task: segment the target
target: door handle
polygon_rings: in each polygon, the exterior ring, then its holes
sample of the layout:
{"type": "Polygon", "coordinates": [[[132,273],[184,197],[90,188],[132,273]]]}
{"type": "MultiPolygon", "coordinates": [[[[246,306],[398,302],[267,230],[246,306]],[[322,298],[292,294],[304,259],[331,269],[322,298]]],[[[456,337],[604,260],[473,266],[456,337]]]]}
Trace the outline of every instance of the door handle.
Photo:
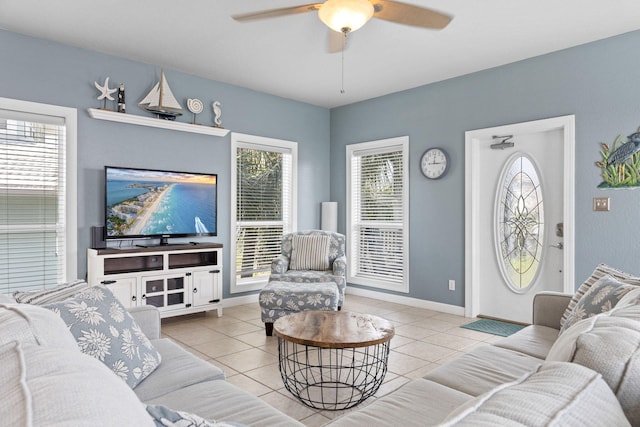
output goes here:
{"type": "Polygon", "coordinates": [[[550,245],[550,247],[556,248],[560,250],[563,250],[564,248],[563,242],[560,242],[554,245],[550,245]]]}

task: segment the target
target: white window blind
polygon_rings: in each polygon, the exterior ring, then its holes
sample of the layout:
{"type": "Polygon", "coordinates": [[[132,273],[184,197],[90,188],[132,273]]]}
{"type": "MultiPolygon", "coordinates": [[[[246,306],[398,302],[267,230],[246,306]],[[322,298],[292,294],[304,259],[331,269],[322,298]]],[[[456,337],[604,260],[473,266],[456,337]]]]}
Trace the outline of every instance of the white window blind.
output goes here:
{"type": "Polygon", "coordinates": [[[294,209],[295,164],[296,158],[295,151],[288,142],[248,136],[234,136],[243,140],[235,143],[235,174],[234,196],[235,212],[233,216],[235,235],[235,254],[234,273],[231,290],[237,292],[259,289],[269,280],[271,261],[281,252],[280,247],[282,234],[293,230],[295,214],[294,209]]]}
{"type": "Polygon", "coordinates": [[[348,282],[406,292],[408,291],[408,210],[407,137],[351,145],[347,147],[348,161],[348,210],[349,275],[348,282]]]}
{"type": "Polygon", "coordinates": [[[66,131],[64,118],[5,110],[0,110],[0,292],[7,293],[17,290],[40,289],[58,284],[66,279],[67,264],[66,247],[66,131]]]}

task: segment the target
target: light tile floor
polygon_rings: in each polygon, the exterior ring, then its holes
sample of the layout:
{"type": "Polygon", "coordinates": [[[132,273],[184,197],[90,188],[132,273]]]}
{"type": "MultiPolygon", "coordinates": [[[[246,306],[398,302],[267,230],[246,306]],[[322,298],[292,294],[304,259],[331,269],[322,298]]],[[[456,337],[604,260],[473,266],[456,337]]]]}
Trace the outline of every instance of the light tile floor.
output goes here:
{"type": "MultiPolygon", "coordinates": [[[[215,311],[201,314],[164,319],[162,325],[162,335],[171,338],[193,353],[223,369],[229,382],[259,397],[271,405],[308,426],[322,426],[345,411],[322,411],[309,408],[298,401],[284,388],[278,367],[277,338],[265,336],[264,326],[260,319],[260,310],[257,302],[223,309],[223,316],[218,318],[215,311]]],[[[377,315],[394,322],[396,334],[392,340],[387,373],[383,384],[375,395],[354,409],[361,407],[394,390],[412,379],[424,376],[430,370],[474,348],[502,338],[458,327],[474,320],[467,318],[359,296],[347,295],[343,310],[377,315]]]]}

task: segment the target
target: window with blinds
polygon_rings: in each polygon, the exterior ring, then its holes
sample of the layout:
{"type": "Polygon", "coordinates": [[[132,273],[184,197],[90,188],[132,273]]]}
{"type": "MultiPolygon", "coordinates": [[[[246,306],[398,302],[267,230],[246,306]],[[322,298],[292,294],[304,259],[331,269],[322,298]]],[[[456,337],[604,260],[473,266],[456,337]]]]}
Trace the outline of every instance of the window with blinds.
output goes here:
{"type": "Polygon", "coordinates": [[[347,146],[348,184],[347,204],[348,208],[347,219],[347,239],[349,246],[348,263],[348,282],[369,286],[404,292],[408,292],[408,150],[408,137],[402,137],[351,145],[347,146]]]}
{"type": "MultiPolygon", "coordinates": [[[[41,109],[42,104],[23,103],[17,102],[18,106],[26,106],[30,111],[20,111],[0,108],[0,293],[10,293],[17,290],[43,289],[67,281],[68,272],[76,266],[77,260],[70,261],[68,256],[76,256],[75,250],[68,251],[71,244],[75,249],[76,242],[68,242],[67,223],[68,216],[67,183],[67,124],[64,116],[55,116],[47,114],[35,114],[31,111],[41,109]]],[[[0,107],[7,103],[13,105],[10,100],[0,99],[0,107]]],[[[45,106],[44,111],[49,114],[52,106],[45,106]]],[[[61,108],[63,115],[70,109],[61,108]]],[[[75,127],[75,110],[72,123],[75,127]]],[[[75,238],[75,230],[71,235],[75,238]]]]}
{"type": "Polygon", "coordinates": [[[296,151],[295,143],[245,135],[233,134],[234,178],[232,201],[235,208],[232,220],[232,229],[236,230],[232,250],[235,257],[233,265],[231,292],[241,292],[263,288],[268,279],[272,260],[279,254],[282,235],[294,229],[295,209],[294,194],[296,151]]]}

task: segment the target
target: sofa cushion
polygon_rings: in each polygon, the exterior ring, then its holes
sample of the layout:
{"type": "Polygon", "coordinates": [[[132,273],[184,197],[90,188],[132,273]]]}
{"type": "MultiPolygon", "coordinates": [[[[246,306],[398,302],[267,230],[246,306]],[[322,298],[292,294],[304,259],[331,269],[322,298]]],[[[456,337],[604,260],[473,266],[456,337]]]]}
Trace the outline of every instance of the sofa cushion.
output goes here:
{"type": "Polygon", "coordinates": [[[585,427],[590,426],[630,426],[616,398],[598,373],[576,364],[555,362],[547,363],[516,381],[504,384],[454,410],[440,426],[463,426],[496,425],[585,427]]]}
{"type": "Polygon", "coordinates": [[[0,417],[2,425],[13,426],[49,426],[53,425],[66,426],[123,426],[127,425],[146,426],[154,425],[144,406],[136,397],[132,390],[98,361],[81,353],[76,348],[72,351],[56,348],[45,347],[16,341],[0,347],[0,378],[2,378],[3,392],[0,402],[0,417]]]}
{"type": "Polygon", "coordinates": [[[9,304],[16,303],[16,301],[11,295],[7,294],[0,294],[0,303],[3,304],[9,304]]]}
{"type": "Polygon", "coordinates": [[[489,345],[477,348],[444,365],[429,372],[424,378],[473,396],[477,396],[490,390],[506,382],[512,381],[537,368],[543,361],[522,353],[489,345]]]}
{"type": "Polygon", "coordinates": [[[454,409],[473,398],[469,395],[428,380],[420,378],[411,381],[393,392],[377,399],[363,408],[350,412],[330,424],[334,426],[346,426],[344,427],[381,425],[388,426],[398,425],[411,426],[421,426],[434,425],[442,421],[454,409]]]}
{"type": "Polygon", "coordinates": [[[216,420],[220,422],[234,422],[249,425],[253,427],[269,427],[276,426],[280,427],[295,426],[300,427],[304,425],[269,405],[259,398],[251,395],[226,381],[218,380],[211,380],[181,388],[174,391],[150,400],[146,404],[157,405],[164,405],[176,410],[197,414],[206,419],[216,420]]]}
{"type": "Polygon", "coordinates": [[[640,304],[640,285],[633,290],[625,294],[620,300],[614,309],[617,309],[629,306],[640,304]]]}
{"type": "Polygon", "coordinates": [[[161,336],[161,320],[160,311],[157,307],[150,305],[143,305],[141,306],[128,308],[127,310],[132,316],[142,332],[151,340],[159,339],[161,336]]]}
{"type": "Polygon", "coordinates": [[[92,286],[71,298],[60,302],[45,305],[45,307],[60,315],[69,328],[82,352],[100,360],[133,388],[154,370],[160,364],[161,356],[137,325],[132,317],[115,297],[110,290],[103,286],[92,286]]]}
{"type": "Polygon", "coordinates": [[[329,253],[330,237],[327,235],[294,235],[292,241],[292,249],[290,267],[291,270],[325,270],[329,269],[329,253]]]}
{"type": "Polygon", "coordinates": [[[637,286],[640,286],[640,278],[634,276],[604,264],[599,264],[589,278],[584,282],[581,285],[571,299],[561,319],[561,326],[563,326],[569,316],[570,316],[578,302],[589,289],[600,279],[607,275],[609,275],[619,281],[637,286]]]}
{"type": "Polygon", "coordinates": [[[497,341],[494,346],[508,349],[529,355],[539,359],[545,359],[549,351],[558,337],[558,330],[550,327],[535,325],[531,325],[510,336],[497,341]]]}
{"type": "Polygon", "coordinates": [[[148,405],[146,409],[153,419],[157,427],[173,426],[178,427],[242,427],[243,425],[237,423],[225,422],[218,422],[210,420],[207,420],[195,414],[188,413],[181,411],[176,411],[162,405],[148,405]]]}
{"type": "Polygon", "coordinates": [[[156,339],[152,343],[161,356],[162,362],[158,368],[135,387],[134,391],[139,398],[145,402],[184,387],[204,381],[225,379],[225,374],[221,369],[191,354],[168,338],[156,339]]]}
{"type": "Polygon", "coordinates": [[[596,329],[609,328],[623,328],[630,329],[637,328],[640,324],[640,305],[636,304],[632,305],[622,304],[607,312],[581,320],[569,328],[562,334],[558,338],[550,350],[546,360],[551,361],[572,361],[576,351],[578,341],[583,335],[596,329]]]}
{"type": "Polygon", "coordinates": [[[640,425],[640,305],[619,306],[609,312],[590,318],[585,319],[575,324],[559,337],[558,341],[549,354],[548,360],[558,360],[574,362],[587,367],[601,374],[618,399],[629,421],[634,425],[640,425]]]}
{"type": "Polygon", "coordinates": [[[71,350],[78,351],[76,343],[73,337],[69,332],[66,325],[58,316],[42,307],[25,304],[0,304],[0,345],[15,341],[71,350]]]}
{"type": "Polygon", "coordinates": [[[637,286],[630,284],[626,284],[617,280],[610,275],[606,275],[594,283],[584,294],[578,301],[571,312],[567,317],[559,332],[562,333],[568,328],[582,319],[596,315],[613,309],[620,300],[629,292],[637,288],[637,286]]]}
{"type": "Polygon", "coordinates": [[[88,288],[88,284],[83,280],[78,280],[62,284],[55,287],[42,290],[30,291],[17,291],[13,293],[14,300],[20,303],[41,305],[61,301],[70,297],[88,288]]]}

